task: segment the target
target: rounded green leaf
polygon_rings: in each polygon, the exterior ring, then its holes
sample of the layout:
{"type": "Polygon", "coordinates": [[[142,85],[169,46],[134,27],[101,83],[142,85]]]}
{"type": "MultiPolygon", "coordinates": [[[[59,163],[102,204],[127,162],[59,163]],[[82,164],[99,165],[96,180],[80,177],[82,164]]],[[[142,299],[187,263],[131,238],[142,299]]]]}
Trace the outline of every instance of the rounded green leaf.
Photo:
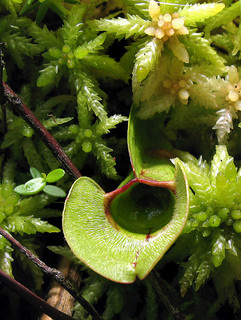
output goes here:
{"type": "MultiPolygon", "coordinates": [[[[173,201],[173,196],[169,194],[169,190],[165,191],[165,201],[160,211],[158,207],[161,200],[162,190],[154,195],[155,200],[152,198],[150,207],[153,213],[154,207],[157,212],[157,216],[154,215],[149,228],[145,229],[144,225],[148,218],[148,205],[143,209],[141,203],[137,206],[138,214],[141,214],[140,224],[133,228],[128,227],[128,222],[124,224],[116,218],[115,214],[111,214],[112,208],[103,190],[92,179],[85,177],[79,178],[73,185],[66,200],[63,216],[63,229],[65,237],[70,247],[76,256],[96,272],[114,281],[125,283],[129,283],[134,281],[138,276],[141,280],[147,275],[173,243],[180,234],[186,222],[189,204],[189,190],[185,174],[180,160],[176,160],[176,167],[175,178],[176,186],[175,201],[173,201]],[[160,219],[164,213],[165,219],[160,219]],[[145,213],[141,212],[142,208],[145,213]]],[[[123,194],[123,199],[113,201],[112,206],[118,206],[117,213],[125,215],[124,210],[127,210],[128,203],[124,203],[122,200],[127,201],[129,196],[123,194]]],[[[134,195],[134,201],[139,201],[137,196],[133,186],[134,195]]],[[[131,220],[131,207],[127,215],[131,220]]],[[[147,197],[150,195],[147,191],[147,197]]]]}
{"type": "Polygon", "coordinates": [[[42,190],[46,184],[45,180],[42,178],[35,178],[26,182],[24,186],[25,186],[25,188],[30,195],[35,194],[42,190]]]}
{"type": "Polygon", "coordinates": [[[66,197],[66,195],[65,191],[60,188],[56,186],[48,185],[46,185],[43,189],[44,192],[49,195],[57,197],[66,197]]]}
{"type": "Polygon", "coordinates": [[[34,167],[30,167],[30,173],[32,177],[33,178],[37,178],[41,177],[41,173],[35,168],[34,167]]]}
{"type": "Polygon", "coordinates": [[[19,194],[24,195],[28,195],[32,194],[30,193],[29,192],[26,188],[24,184],[20,185],[16,187],[15,187],[14,191],[18,193],[19,194]]]}
{"type": "Polygon", "coordinates": [[[48,174],[46,178],[46,182],[51,183],[55,182],[59,180],[64,176],[65,172],[63,169],[59,168],[60,169],[56,169],[52,171],[48,174]]]}

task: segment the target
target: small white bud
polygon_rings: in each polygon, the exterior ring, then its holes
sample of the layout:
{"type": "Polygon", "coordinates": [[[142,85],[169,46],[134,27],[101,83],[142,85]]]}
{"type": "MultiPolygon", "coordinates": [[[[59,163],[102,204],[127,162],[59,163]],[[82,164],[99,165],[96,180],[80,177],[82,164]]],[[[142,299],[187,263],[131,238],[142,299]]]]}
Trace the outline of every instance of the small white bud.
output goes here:
{"type": "Polygon", "coordinates": [[[230,91],[228,95],[228,99],[232,102],[235,102],[239,100],[239,94],[235,91],[230,91]]]}
{"type": "Polygon", "coordinates": [[[165,30],[165,34],[170,37],[174,35],[175,32],[174,29],[170,28],[172,29],[169,29],[165,30]]]}
{"type": "Polygon", "coordinates": [[[176,18],[172,20],[172,27],[175,29],[179,29],[183,27],[184,25],[184,19],[182,18],[176,18]]]}
{"type": "Polygon", "coordinates": [[[160,28],[159,28],[155,30],[155,37],[159,39],[162,39],[165,35],[164,31],[160,28]]]}
{"type": "Polygon", "coordinates": [[[237,100],[239,101],[236,101],[234,107],[235,105],[235,109],[241,111],[241,100],[237,100]]]}
{"type": "Polygon", "coordinates": [[[154,36],[155,34],[156,28],[151,26],[149,28],[148,26],[145,30],[145,33],[150,36],[154,36]]]}
{"type": "Polygon", "coordinates": [[[179,17],[179,13],[178,12],[174,12],[172,15],[173,20],[174,19],[179,17]]]}
{"type": "Polygon", "coordinates": [[[165,30],[165,34],[168,36],[170,36],[174,35],[175,32],[174,29],[170,28],[170,29],[165,30]]]}
{"type": "Polygon", "coordinates": [[[161,27],[163,26],[165,22],[164,21],[163,19],[159,19],[158,22],[158,26],[161,27]]]}
{"type": "Polygon", "coordinates": [[[181,28],[177,30],[177,33],[180,35],[184,35],[189,34],[189,30],[184,26],[182,27],[181,28]]]}
{"type": "Polygon", "coordinates": [[[172,21],[172,17],[169,13],[165,13],[167,14],[164,14],[163,19],[166,23],[167,21],[167,23],[172,21]]]}
{"type": "Polygon", "coordinates": [[[188,99],[190,95],[188,91],[184,89],[181,89],[178,93],[180,99],[183,100],[188,100],[188,99]]]}

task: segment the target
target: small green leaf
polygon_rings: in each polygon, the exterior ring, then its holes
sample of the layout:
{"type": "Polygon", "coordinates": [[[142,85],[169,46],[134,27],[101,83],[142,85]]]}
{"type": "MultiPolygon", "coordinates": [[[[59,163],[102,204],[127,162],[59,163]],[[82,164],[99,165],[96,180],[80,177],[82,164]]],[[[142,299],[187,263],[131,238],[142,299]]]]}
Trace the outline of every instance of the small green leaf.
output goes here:
{"type": "Polygon", "coordinates": [[[41,173],[35,168],[34,167],[30,167],[30,173],[33,179],[34,178],[40,178],[41,177],[41,173]]]}
{"type": "Polygon", "coordinates": [[[46,181],[42,178],[35,178],[26,182],[24,186],[25,186],[25,188],[29,195],[30,194],[35,194],[42,190],[43,190],[44,186],[46,185],[46,181]]]}
{"type": "Polygon", "coordinates": [[[48,174],[46,178],[46,182],[51,183],[55,182],[59,180],[65,175],[65,171],[63,169],[59,168],[60,169],[56,169],[52,171],[48,174]]]}
{"type": "Polygon", "coordinates": [[[41,177],[46,181],[46,179],[47,175],[45,173],[41,173],[41,177]]]}
{"type": "Polygon", "coordinates": [[[25,195],[30,195],[30,194],[26,188],[24,184],[20,185],[16,187],[15,187],[14,191],[18,193],[18,194],[25,195]]]}
{"type": "Polygon", "coordinates": [[[66,197],[66,195],[65,191],[60,188],[56,186],[48,185],[46,185],[43,189],[44,192],[49,195],[57,197],[66,197]]]}

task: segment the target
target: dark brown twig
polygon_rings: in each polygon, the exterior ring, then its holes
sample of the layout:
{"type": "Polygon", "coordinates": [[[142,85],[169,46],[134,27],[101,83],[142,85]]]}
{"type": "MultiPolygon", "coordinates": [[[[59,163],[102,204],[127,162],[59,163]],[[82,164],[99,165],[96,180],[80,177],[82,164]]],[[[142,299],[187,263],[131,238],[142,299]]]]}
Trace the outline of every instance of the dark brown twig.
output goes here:
{"type": "MultiPolygon", "coordinates": [[[[0,85],[0,104],[2,111],[2,121],[3,133],[6,133],[7,128],[6,123],[6,110],[5,103],[6,105],[4,94],[4,89],[2,85],[0,85]]],[[[3,61],[2,57],[3,53],[2,54],[2,49],[4,45],[3,43],[0,43],[0,84],[4,83],[3,82],[3,61]]]]}
{"type": "Polygon", "coordinates": [[[35,256],[32,252],[22,245],[14,238],[7,232],[1,228],[0,229],[0,234],[13,244],[15,246],[23,253],[34,263],[42,269],[42,271],[51,277],[62,286],[74,297],[76,301],[78,301],[87,312],[91,315],[94,320],[102,320],[101,316],[98,313],[93,306],[88,303],[88,301],[83,298],[76,287],[58,270],[54,268],[48,267],[45,263],[35,256]]]}
{"type": "Polygon", "coordinates": [[[170,295],[170,293],[167,287],[159,275],[157,271],[153,270],[149,273],[149,278],[152,284],[155,289],[161,300],[168,310],[169,312],[175,320],[185,320],[185,316],[182,313],[175,300],[170,295]]]}
{"type": "Polygon", "coordinates": [[[0,85],[1,83],[0,88],[0,105],[1,105],[5,102],[4,99],[5,101],[4,96],[4,89],[2,85],[3,81],[3,63],[2,56],[3,52],[2,54],[2,49],[4,44],[2,43],[0,43],[0,85]]]}
{"type": "Polygon", "coordinates": [[[31,304],[35,306],[37,308],[42,312],[43,312],[54,319],[59,320],[72,320],[74,319],[70,316],[62,312],[55,308],[50,305],[27,288],[5,273],[0,269],[0,280],[1,282],[6,284],[9,288],[17,293],[29,301],[31,301],[31,304]]]}
{"type": "Polygon", "coordinates": [[[69,175],[76,179],[80,177],[81,175],[77,168],[73,164],[62,148],[59,144],[35,116],[21,100],[17,95],[7,84],[3,82],[4,94],[6,100],[18,114],[20,114],[23,119],[29,124],[40,137],[47,146],[58,160],[69,175]]]}

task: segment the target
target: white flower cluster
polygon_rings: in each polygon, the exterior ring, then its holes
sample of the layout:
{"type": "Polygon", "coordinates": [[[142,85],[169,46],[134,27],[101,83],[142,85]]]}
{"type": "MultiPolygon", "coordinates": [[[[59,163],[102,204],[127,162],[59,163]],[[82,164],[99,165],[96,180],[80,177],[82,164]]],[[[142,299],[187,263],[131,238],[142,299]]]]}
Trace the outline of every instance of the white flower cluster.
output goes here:
{"type": "Polygon", "coordinates": [[[154,36],[159,39],[160,39],[164,42],[168,40],[170,36],[179,35],[185,35],[189,33],[188,29],[184,26],[184,18],[180,17],[179,18],[179,13],[175,13],[171,14],[167,13],[163,15],[160,12],[160,8],[157,2],[153,1],[151,1],[149,7],[149,13],[152,19],[152,22],[149,27],[144,30],[147,35],[154,36]]]}

